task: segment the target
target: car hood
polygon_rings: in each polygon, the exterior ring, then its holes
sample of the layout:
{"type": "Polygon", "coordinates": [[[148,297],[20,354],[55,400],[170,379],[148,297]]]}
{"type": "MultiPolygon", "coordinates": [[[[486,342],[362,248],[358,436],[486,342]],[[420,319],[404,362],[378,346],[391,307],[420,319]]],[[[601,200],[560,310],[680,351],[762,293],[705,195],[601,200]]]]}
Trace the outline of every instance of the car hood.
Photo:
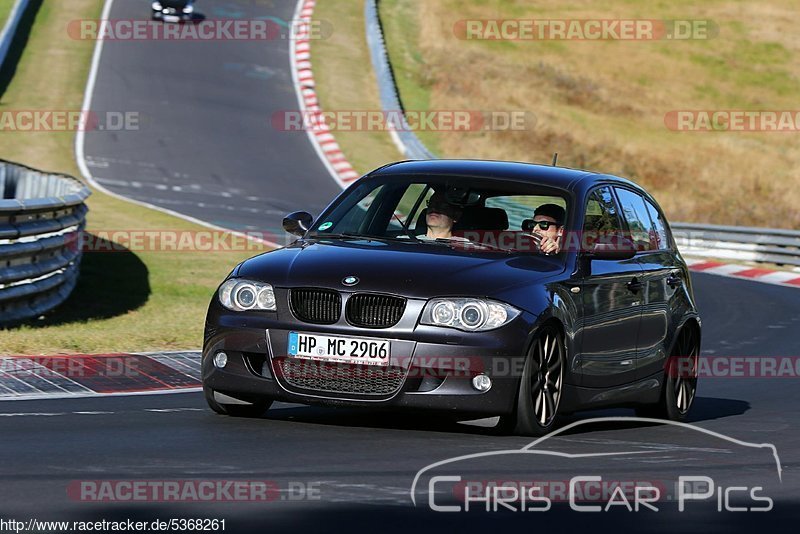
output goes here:
{"type": "Polygon", "coordinates": [[[355,240],[351,241],[300,241],[290,246],[263,254],[247,260],[234,271],[235,276],[267,282],[276,287],[324,287],[342,290],[349,289],[342,283],[346,277],[353,276],[360,280],[353,290],[396,293],[413,298],[429,298],[435,296],[493,296],[514,286],[537,284],[564,271],[564,265],[556,259],[532,254],[507,254],[503,252],[468,252],[456,250],[444,245],[355,240]]]}

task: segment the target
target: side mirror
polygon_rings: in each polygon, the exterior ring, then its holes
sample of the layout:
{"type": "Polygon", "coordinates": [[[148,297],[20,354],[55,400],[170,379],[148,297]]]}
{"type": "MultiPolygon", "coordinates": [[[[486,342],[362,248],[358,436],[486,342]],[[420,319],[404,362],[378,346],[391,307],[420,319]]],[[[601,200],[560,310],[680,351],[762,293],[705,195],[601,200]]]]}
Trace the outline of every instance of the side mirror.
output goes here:
{"type": "Polygon", "coordinates": [[[314,219],[312,215],[303,211],[300,211],[291,213],[284,217],[282,224],[283,227],[286,232],[301,237],[311,228],[314,219]]]}
{"type": "Polygon", "coordinates": [[[603,260],[615,260],[617,261],[630,259],[634,257],[636,253],[636,249],[634,243],[629,238],[619,238],[609,242],[596,243],[589,254],[589,258],[603,260]]]}

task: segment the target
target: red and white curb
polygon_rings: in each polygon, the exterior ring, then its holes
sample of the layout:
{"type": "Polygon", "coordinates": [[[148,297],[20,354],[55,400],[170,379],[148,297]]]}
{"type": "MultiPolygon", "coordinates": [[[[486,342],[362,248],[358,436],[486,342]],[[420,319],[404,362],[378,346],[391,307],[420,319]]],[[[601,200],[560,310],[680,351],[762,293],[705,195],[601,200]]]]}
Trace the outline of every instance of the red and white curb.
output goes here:
{"type": "Polygon", "coordinates": [[[310,141],[333,178],[343,189],[360,177],[353,168],[345,156],[330,129],[325,122],[316,92],[311,61],[311,42],[309,33],[305,30],[309,27],[308,23],[312,20],[316,0],[300,0],[297,5],[294,17],[296,27],[300,29],[294,39],[290,40],[290,56],[292,77],[302,117],[313,117],[314,127],[306,130],[310,141]]]}
{"type": "Polygon", "coordinates": [[[686,258],[685,260],[691,271],[755,281],[790,287],[800,288],[800,272],[784,271],[758,267],[752,267],[712,260],[692,258],[686,258]]]}
{"type": "Polygon", "coordinates": [[[79,398],[84,397],[174,393],[201,391],[200,351],[178,352],[40,356],[0,356],[0,400],[18,400],[79,398]]]}

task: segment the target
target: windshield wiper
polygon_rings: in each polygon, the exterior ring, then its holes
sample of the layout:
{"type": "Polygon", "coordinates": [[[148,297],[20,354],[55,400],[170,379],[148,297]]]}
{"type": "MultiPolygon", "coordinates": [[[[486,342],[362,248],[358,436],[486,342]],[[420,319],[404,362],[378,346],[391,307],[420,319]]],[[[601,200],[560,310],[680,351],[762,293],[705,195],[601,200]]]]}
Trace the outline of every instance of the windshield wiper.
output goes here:
{"type": "Polygon", "coordinates": [[[361,234],[350,232],[343,232],[339,233],[318,233],[307,236],[310,238],[323,239],[359,239],[372,240],[377,238],[374,236],[369,236],[361,234]]]}

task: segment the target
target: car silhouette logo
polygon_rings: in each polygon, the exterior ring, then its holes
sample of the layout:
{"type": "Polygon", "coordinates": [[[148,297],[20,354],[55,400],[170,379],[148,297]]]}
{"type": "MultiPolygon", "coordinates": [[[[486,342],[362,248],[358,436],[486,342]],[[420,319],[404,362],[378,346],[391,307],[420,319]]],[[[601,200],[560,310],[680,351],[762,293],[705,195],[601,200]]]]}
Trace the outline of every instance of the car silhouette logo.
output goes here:
{"type": "Polygon", "coordinates": [[[359,283],[359,279],[357,277],[353,276],[349,276],[345,278],[344,278],[342,282],[344,286],[353,286],[358,284],[359,283]]]}

